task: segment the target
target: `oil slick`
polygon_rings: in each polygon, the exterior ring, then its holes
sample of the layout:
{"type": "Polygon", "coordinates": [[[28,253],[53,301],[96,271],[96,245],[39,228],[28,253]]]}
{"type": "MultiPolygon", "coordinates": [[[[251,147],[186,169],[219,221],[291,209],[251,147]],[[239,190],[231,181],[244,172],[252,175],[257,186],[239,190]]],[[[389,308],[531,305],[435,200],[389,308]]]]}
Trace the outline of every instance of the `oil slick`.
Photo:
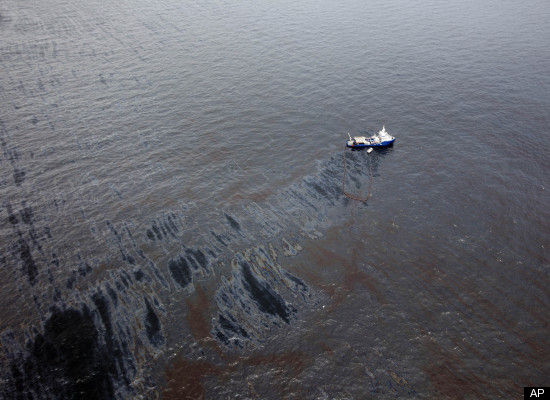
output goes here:
{"type": "MultiPolygon", "coordinates": [[[[13,286],[26,296],[34,299],[34,315],[25,325],[4,323],[0,334],[2,383],[0,391],[6,399],[16,396],[50,398],[130,398],[148,392],[155,378],[151,372],[151,361],[165,354],[169,348],[180,345],[172,334],[174,318],[184,318],[185,311],[180,300],[194,294],[200,281],[213,283],[209,336],[221,348],[236,350],[260,345],[273,329],[291,329],[294,320],[303,308],[319,306],[317,295],[303,279],[290,273],[281,264],[281,258],[294,256],[301,250],[300,241],[319,237],[327,225],[329,214],[349,202],[341,193],[341,157],[336,155],[319,166],[318,173],[306,177],[262,203],[248,203],[239,208],[221,211],[218,221],[202,221],[189,230],[188,209],[169,209],[145,225],[133,220],[119,222],[90,218],[83,209],[81,219],[90,226],[90,249],[80,247],[71,252],[56,246],[65,239],[54,240],[59,233],[50,227],[47,213],[24,202],[5,201],[0,215],[10,229],[11,242],[0,250],[2,269],[17,268],[10,274],[13,286]]],[[[377,167],[380,156],[366,158],[359,153],[348,156],[349,179],[356,187],[365,179],[367,170],[377,167]]],[[[53,199],[49,213],[62,213],[64,199],[53,199]]],[[[2,146],[11,164],[16,162],[15,151],[4,141],[2,146]]],[[[13,180],[11,184],[19,189],[26,183],[13,180]]]]}

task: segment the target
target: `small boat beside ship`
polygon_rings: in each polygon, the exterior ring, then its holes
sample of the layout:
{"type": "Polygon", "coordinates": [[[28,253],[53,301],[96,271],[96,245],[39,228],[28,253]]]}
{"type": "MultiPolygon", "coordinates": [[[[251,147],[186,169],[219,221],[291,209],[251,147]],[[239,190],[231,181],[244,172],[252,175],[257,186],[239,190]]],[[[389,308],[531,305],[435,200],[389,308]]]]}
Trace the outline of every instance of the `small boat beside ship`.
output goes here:
{"type": "Polygon", "coordinates": [[[388,133],[385,129],[385,125],[378,133],[374,135],[369,137],[361,136],[351,137],[348,132],[349,139],[346,143],[346,146],[351,148],[380,147],[385,147],[393,145],[395,138],[388,133]]]}

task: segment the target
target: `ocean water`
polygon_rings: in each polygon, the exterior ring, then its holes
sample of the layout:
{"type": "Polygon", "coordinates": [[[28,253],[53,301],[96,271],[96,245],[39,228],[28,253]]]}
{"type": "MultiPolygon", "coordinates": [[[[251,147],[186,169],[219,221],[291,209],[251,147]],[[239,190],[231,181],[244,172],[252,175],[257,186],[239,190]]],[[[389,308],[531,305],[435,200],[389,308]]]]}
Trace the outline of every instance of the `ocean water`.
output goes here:
{"type": "Polygon", "coordinates": [[[0,4],[0,344],[0,397],[8,399],[433,399],[522,399],[523,386],[548,385],[549,365],[550,109],[550,4],[546,1],[302,1],[97,1],[45,0],[38,2],[3,0],[0,4]],[[392,148],[370,152],[344,150],[346,134],[373,133],[383,126],[398,139],[392,148]]]}

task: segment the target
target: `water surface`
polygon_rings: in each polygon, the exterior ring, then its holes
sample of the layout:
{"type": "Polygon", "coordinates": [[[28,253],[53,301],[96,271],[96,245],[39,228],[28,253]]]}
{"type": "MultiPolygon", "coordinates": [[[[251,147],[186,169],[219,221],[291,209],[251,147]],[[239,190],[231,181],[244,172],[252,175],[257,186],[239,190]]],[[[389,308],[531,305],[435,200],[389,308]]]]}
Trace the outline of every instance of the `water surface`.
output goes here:
{"type": "Polygon", "coordinates": [[[48,0],[29,4],[6,0],[0,6],[0,220],[0,308],[1,392],[5,398],[260,398],[264,399],[463,398],[521,398],[522,386],[548,384],[548,289],[550,81],[550,7],[546,1],[370,1],[187,2],[130,0],[118,2],[48,0]],[[346,134],[372,133],[383,125],[398,138],[394,148],[373,152],[343,152],[346,134]],[[359,203],[342,195],[342,183],[350,193],[370,199],[359,203]]]}

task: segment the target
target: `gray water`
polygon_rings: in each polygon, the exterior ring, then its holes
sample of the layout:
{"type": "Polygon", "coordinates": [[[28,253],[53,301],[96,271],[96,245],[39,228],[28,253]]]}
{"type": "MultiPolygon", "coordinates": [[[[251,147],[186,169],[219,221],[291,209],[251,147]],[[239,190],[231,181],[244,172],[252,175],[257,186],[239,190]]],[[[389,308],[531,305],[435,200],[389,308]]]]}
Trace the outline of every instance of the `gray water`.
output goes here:
{"type": "Polygon", "coordinates": [[[500,399],[521,398],[524,385],[548,385],[549,228],[550,114],[550,4],[545,1],[396,1],[150,2],[139,0],[80,3],[50,0],[30,3],[4,0],[0,4],[0,298],[0,392],[4,398],[163,398],[338,399],[399,398],[500,399]],[[398,139],[391,149],[369,153],[343,150],[346,134],[373,133],[383,125],[398,139]],[[351,194],[369,199],[357,202],[343,195],[342,186],[351,194]]]}

